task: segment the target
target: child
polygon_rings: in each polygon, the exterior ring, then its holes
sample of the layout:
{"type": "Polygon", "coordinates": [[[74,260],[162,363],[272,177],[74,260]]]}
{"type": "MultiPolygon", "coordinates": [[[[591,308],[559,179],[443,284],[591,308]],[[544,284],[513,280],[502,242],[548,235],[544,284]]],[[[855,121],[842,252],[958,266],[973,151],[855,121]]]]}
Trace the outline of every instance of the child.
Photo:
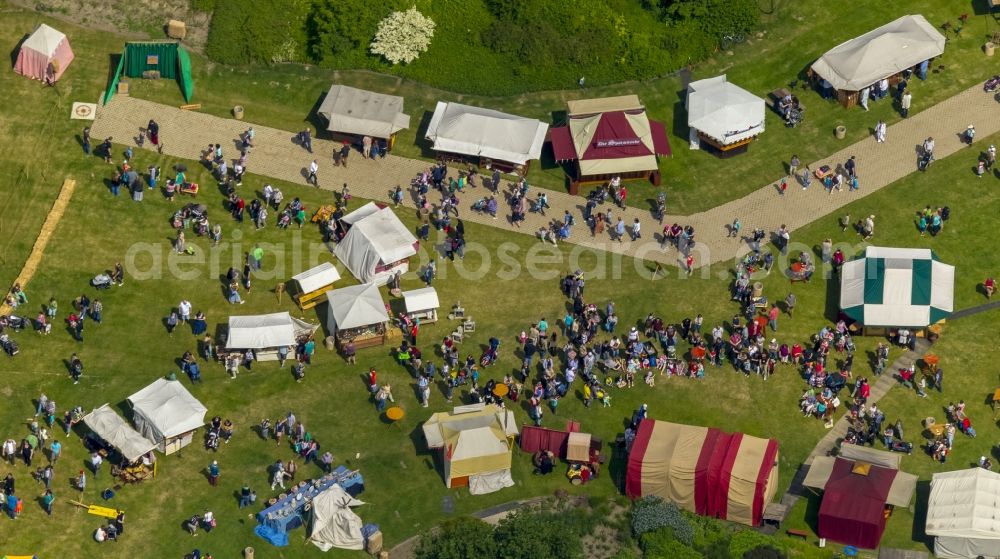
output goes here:
{"type": "Polygon", "coordinates": [[[655,380],[654,373],[652,369],[648,369],[645,375],[644,382],[649,386],[655,386],[655,380]]]}

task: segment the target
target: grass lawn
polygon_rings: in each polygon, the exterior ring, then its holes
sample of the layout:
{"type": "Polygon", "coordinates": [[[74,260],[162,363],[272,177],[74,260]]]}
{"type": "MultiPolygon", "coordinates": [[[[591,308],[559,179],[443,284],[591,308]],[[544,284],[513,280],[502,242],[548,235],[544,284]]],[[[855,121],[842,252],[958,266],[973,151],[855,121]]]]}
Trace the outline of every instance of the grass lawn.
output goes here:
{"type": "MultiPolygon", "coordinates": [[[[225,228],[223,248],[210,252],[204,239],[194,239],[198,256],[191,260],[170,256],[172,204],[151,192],[141,204],[111,196],[103,184],[111,169],[96,157],[82,157],[73,137],[82,123],[66,119],[71,101],[94,99],[103,86],[108,54],[119,48],[120,39],[63,26],[69,32],[78,56],[58,87],[51,90],[7,72],[0,74],[0,89],[11,92],[0,128],[0,170],[19,179],[0,188],[4,201],[0,222],[14,240],[3,251],[2,280],[9,282],[17,273],[64,175],[78,178],[77,192],[28,290],[32,314],[51,296],[58,297],[64,318],[71,299],[83,291],[105,302],[105,324],[88,323],[83,344],[76,344],[61,326],[45,339],[27,331],[16,335],[23,352],[7,362],[0,389],[9,402],[0,411],[5,436],[21,438],[39,391],[57,400],[60,412],[80,404],[88,410],[107,402],[120,407],[128,395],[176,368],[175,360],[197,342],[184,327],[168,337],[161,321],[183,297],[208,314],[210,329],[235,314],[295,311],[287,297],[280,304],[269,290],[306,266],[319,235],[314,227],[285,231],[234,225],[221,207],[222,196],[208,187],[199,199],[225,228]],[[265,272],[238,310],[224,302],[218,276],[254,242],[266,243],[265,272]],[[86,281],[138,248],[142,271],[159,259],[166,272],[148,279],[129,278],[125,287],[95,294],[86,281]],[[72,386],[62,361],[78,351],[87,369],[81,384],[72,386]],[[170,271],[171,263],[190,278],[170,271]]],[[[584,488],[573,488],[558,474],[545,479],[530,475],[529,457],[515,453],[515,488],[479,498],[445,488],[433,456],[424,451],[418,427],[431,412],[448,409],[439,390],[433,391],[430,410],[417,406],[411,376],[393,362],[387,347],[362,351],[357,366],[347,366],[334,354],[321,349],[301,385],[274,364],[261,364],[230,382],[219,365],[204,366],[204,383],[191,388],[213,414],[232,419],[238,427],[233,442],[212,456],[198,442],[175,456],[161,457],[158,479],[122,489],[111,503],[128,511],[127,533],[119,544],[121,555],[179,556],[196,546],[226,557],[251,544],[266,557],[339,557],[349,553],[322,554],[302,542],[303,530],[293,531],[290,548],[272,548],[251,534],[254,522],[238,511],[233,493],[246,481],[266,497],[266,466],[292,452],[261,441],[250,429],[262,418],[293,410],[337,460],[361,471],[367,480],[362,519],[380,524],[390,546],[445,519],[443,498],[455,497],[455,514],[474,512],[502,502],[564,489],[601,498],[618,495],[613,481],[623,464],[614,460],[602,478],[584,488]],[[400,430],[389,428],[374,411],[361,376],[368,366],[376,366],[408,414],[400,430]],[[182,520],[209,508],[220,519],[218,531],[192,539],[181,528],[182,520]],[[223,470],[219,488],[209,488],[202,471],[215,458],[223,470]]],[[[729,271],[721,264],[692,279],[671,276],[651,283],[643,263],[595,251],[571,252],[571,245],[539,252],[531,238],[467,223],[467,237],[485,250],[470,250],[464,263],[442,265],[437,286],[445,309],[459,299],[479,326],[463,347],[476,358],[490,335],[503,339],[500,363],[485,372],[497,379],[516,365],[514,336],[543,315],[553,323],[565,314],[567,301],[558,293],[558,277],[573,267],[587,271],[586,299],[601,306],[613,298],[625,328],[652,311],[673,323],[703,312],[707,329],[738,311],[727,299],[729,271]]],[[[795,405],[803,384],[791,368],[783,368],[770,380],[746,379],[730,370],[711,368],[703,382],[675,379],[613,392],[613,407],[585,409],[575,396],[564,400],[557,415],[547,413],[543,425],[560,427],[571,417],[607,443],[622,431],[622,421],[641,403],[649,403],[651,417],[773,437],[781,441],[781,491],[824,431],[820,422],[801,418],[795,405]]],[[[851,214],[878,213],[878,243],[934,247],[944,261],[958,265],[956,307],[962,308],[983,302],[973,289],[990,268],[985,253],[999,196],[968,172],[971,156],[939,160],[928,174],[911,177],[851,205],[851,214]],[[926,204],[951,206],[953,219],[940,237],[918,239],[911,222],[912,211],[926,204]]],[[[331,78],[290,66],[250,74],[196,63],[197,98],[208,111],[222,113],[234,104],[246,104],[249,120],[295,129],[331,78]]],[[[83,467],[85,455],[75,436],[68,439],[56,473],[57,513],[47,519],[33,500],[40,492],[23,465],[0,465],[0,477],[13,470],[26,505],[22,521],[8,526],[4,539],[14,552],[74,557],[97,525],[96,519],[70,507],[69,478],[83,467]]],[[[916,419],[937,414],[944,398],[966,398],[974,418],[986,415],[984,399],[997,382],[985,369],[987,314],[950,324],[938,348],[950,387],[945,396],[919,400],[896,389],[885,402],[891,419],[898,412],[916,437],[916,419]]],[[[834,315],[837,289],[821,279],[792,287],[776,272],[764,280],[767,296],[778,300],[793,288],[799,301],[796,318],[780,320],[780,341],[804,341],[834,315]]],[[[859,249],[857,236],[840,233],[833,215],[795,233],[809,248],[828,236],[859,249]]],[[[10,50],[38,17],[16,11],[0,19],[0,35],[10,50]]],[[[947,468],[964,467],[989,446],[988,425],[980,420],[980,439],[961,442],[947,468]]],[[[143,82],[136,95],[177,103],[179,97],[174,83],[143,82]]],[[[891,521],[887,543],[912,548],[910,524],[902,511],[891,521]]],[[[287,198],[300,195],[310,209],[329,199],[329,193],[281,183],[287,198]]],[[[452,325],[444,323],[422,329],[425,356],[452,325]]],[[[939,467],[917,453],[903,465],[924,477],[939,467]]],[[[165,169],[178,161],[139,151],[135,162],[140,170],[155,162],[165,169]]],[[[764,156],[767,139],[797,132],[773,128],[745,160],[764,156]]],[[[84,500],[94,502],[108,482],[106,468],[102,480],[90,481],[84,500]]],[[[249,176],[242,188],[245,196],[262,185],[262,178],[249,176]]],[[[206,185],[211,181],[194,162],[187,162],[195,179],[206,185]]],[[[924,90],[966,87],[938,80],[923,85],[924,90]]],[[[535,111],[560,109],[558,103],[533,101],[535,111]]],[[[859,352],[871,351],[877,339],[859,340],[859,352]]],[[[840,108],[820,109],[816,100],[808,118],[840,108]]],[[[776,154],[802,141],[790,136],[776,154]]],[[[312,465],[300,469],[302,479],[318,472],[312,465]]],[[[844,39],[872,26],[857,23],[844,39]]],[[[692,205],[713,196],[729,198],[706,190],[692,205]]],[[[713,159],[708,177],[723,173],[713,159]]],[[[419,287],[420,282],[409,276],[403,288],[419,287]]],[[[305,318],[319,321],[323,314],[309,311],[305,318]]],[[[516,409],[519,421],[528,421],[523,408],[516,409]]],[[[408,214],[400,216],[411,226],[417,222],[408,214]]],[[[833,148],[817,143],[816,154],[833,148]]],[[[748,46],[732,58],[750,55],[748,46]]]]}

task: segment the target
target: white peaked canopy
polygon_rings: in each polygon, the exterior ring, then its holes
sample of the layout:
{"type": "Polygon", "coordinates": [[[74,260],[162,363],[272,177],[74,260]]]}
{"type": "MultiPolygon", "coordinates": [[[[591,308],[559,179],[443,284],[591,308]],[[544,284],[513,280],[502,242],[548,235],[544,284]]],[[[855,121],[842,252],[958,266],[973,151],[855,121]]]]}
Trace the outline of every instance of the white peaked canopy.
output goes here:
{"type": "Polygon", "coordinates": [[[363,521],[350,508],[366,504],[350,496],[340,485],[334,484],[311,500],[312,520],[308,539],[315,545],[324,552],[334,548],[357,550],[364,549],[364,537],[362,533],[363,521]]]}
{"type": "Polygon", "coordinates": [[[83,420],[88,427],[102,439],[116,449],[129,462],[135,462],[148,452],[156,448],[157,444],[144,437],[132,427],[106,403],[85,416],[83,420]]]}
{"type": "Polygon", "coordinates": [[[388,207],[381,209],[371,203],[347,215],[343,220],[352,225],[347,233],[334,249],[334,253],[360,282],[382,285],[397,271],[406,272],[408,268],[408,258],[416,254],[417,239],[388,207]],[[359,219],[355,214],[359,212],[364,216],[359,219]]]}
{"type": "Polygon", "coordinates": [[[838,90],[858,91],[882,79],[893,75],[943,53],[947,39],[921,15],[906,15],[887,24],[841,44],[828,51],[812,65],[812,70],[838,90]]]}
{"type": "Polygon", "coordinates": [[[178,381],[172,381],[160,378],[127,399],[133,407],[133,422],[138,430],[144,437],[153,441],[163,450],[165,442],[200,428],[204,423],[204,418],[207,408],[199,401],[178,381]]]}
{"type": "Polygon", "coordinates": [[[440,308],[438,295],[434,287],[426,287],[424,288],[402,292],[406,312],[411,313],[440,308]]]}
{"type": "Polygon", "coordinates": [[[336,282],[341,279],[339,272],[332,262],[324,262],[314,267],[292,277],[292,278],[298,285],[301,293],[309,293],[323,288],[336,282]]]}
{"type": "Polygon", "coordinates": [[[1000,556],[1000,475],[979,467],[933,474],[928,504],[925,530],[928,535],[935,536],[934,556],[945,559],[972,558],[979,556],[995,559],[1000,556]]]}
{"type": "Polygon", "coordinates": [[[295,345],[299,336],[310,334],[316,330],[318,326],[292,317],[286,312],[263,315],[233,316],[229,317],[229,332],[226,345],[227,349],[264,349],[295,345]]]}
{"type": "Polygon", "coordinates": [[[761,134],[765,127],[765,100],[727,81],[726,75],[691,82],[688,86],[687,99],[688,125],[724,145],[735,143],[761,134]]]}
{"type": "Polygon", "coordinates": [[[388,322],[389,318],[378,287],[373,284],[361,284],[327,292],[328,310],[327,326],[330,332],[368,326],[388,322]]]}
{"type": "Polygon", "coordinates": [[[869,246],[862,257],[842,265],[840,307],[845,314],[866,326],[885,327],[905,327],[922,328],[946,318],[953,311],[955,267],[939,262],[935,253],[929,249],[894,248],[869,246]]]}
{"type": "Polygon", "coordinates": [[[75,57],[67,38],[63,33],[42,22],[35,30],[22,44],[15,62],[14,71],[19,74],[39,80],[45,80],[51,66],[52,74],[48,76],[53,82],[58,80],[75,57]]]}
{"type": "Polygon", "coordinates": [[[321,104],[317,112],[328,120],[330,131],[387,139],[393,134],[410,126],[410,116],[403,113],[403,97],[382,94],[342,85],[333,85],[321,104]]]}
{"type": "Polygon", "coordinates": [[[493,159],[523,165],[530,160],[539,158],[549,125],[538,120],[456,103],[438,102],[425,136],[434,142],[433,150],[493,159]]]}

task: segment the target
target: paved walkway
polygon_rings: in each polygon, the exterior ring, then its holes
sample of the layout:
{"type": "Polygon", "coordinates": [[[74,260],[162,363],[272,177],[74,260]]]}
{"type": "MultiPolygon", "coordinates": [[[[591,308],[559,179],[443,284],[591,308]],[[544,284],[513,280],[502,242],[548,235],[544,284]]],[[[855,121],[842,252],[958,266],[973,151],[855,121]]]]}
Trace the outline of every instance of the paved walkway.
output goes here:
{"type": "MultiPolygon", "coordinates": [[[[807,192],[793,184],[783,198],[771,183],[746,196],[704,212],[688,216],[667,216],[665,222],[694,226],[699,246],[695,256],[695,267],[736,258],[747,250],[746,244],[727,237],[727,225],[739,215],[746,233],[757,227],[773,232],[785,223],[792,231],[916,171],[916,149],[927,136],[935,136],[938,160],[965,149],[958,136],[972,122],[981,139],[1000,131],[1000,105],[978,85],[888,128],[886,144],[877,144],[872,136],[808,166],[813,169],[825,164],[833,167],[856,155],[861,191],[827,194],[815,181],[807,192]]],[[[390,191],[398,184],[407,189],[411,178],[430,165],[426,162],[391,155],[382,160],[368,161],[353,153],[346,168],[334,168],[331,155],[336,143],[324,140],[313,140],[313,157],[293,142],[291,132],[255,125],[256,146],[248,161],[249,173],[305,184],[305,169],[314,157],[319,160],[320,187],[336,191],[346,182],[355,196],[388,202],[390,191]]],[[[120,143],[132,137],[153,117],[160,125],[160,137],[167,155],[197,160],[209,143],[222,143],[227,156],[238,154],[235,141],[250,124],[119,95],[107,106],[99,108],[92,130],[95,141],[112,135],[120,143]]],[[[679,260],[675,250],[660,251],[654,235],[661,228],[648,212],[632,207],[623,212],[615,208],[614,216],[622,216],[627,224],[639,217],[644,235],[638,242],[613,242],[606,238],[593,239],[584,224],[575,225],[569,242],[673,265],[679,260]]],[[[583,198],[549,190],[549,218],[530,213],[518,229],[501,217],[510,212],[503,202],[497,220],[467,210],[473,201],[487,192],[481,187],[466,192],[461,203],[463,219],[530,235],[568,209],[579,219],[583,198]]],[[[970,169],[979,150],[968,149],[970,169]]]]}

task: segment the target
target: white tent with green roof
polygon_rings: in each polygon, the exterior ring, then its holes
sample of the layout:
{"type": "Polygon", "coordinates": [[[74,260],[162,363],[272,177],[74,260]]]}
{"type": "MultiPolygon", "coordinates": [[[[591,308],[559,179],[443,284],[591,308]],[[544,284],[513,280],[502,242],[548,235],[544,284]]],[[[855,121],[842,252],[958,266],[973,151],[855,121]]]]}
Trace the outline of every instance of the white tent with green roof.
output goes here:
{"type": "Polygon", "coordinates": [[[922,328],[944,319],[953,311],[955,267],[939,261],[936,254],[929,249],[893,248],[868,246],[863,257],[843,264],[841,274],[840,309],[849,317],[868,327],[899,327],[922,328]]]}

